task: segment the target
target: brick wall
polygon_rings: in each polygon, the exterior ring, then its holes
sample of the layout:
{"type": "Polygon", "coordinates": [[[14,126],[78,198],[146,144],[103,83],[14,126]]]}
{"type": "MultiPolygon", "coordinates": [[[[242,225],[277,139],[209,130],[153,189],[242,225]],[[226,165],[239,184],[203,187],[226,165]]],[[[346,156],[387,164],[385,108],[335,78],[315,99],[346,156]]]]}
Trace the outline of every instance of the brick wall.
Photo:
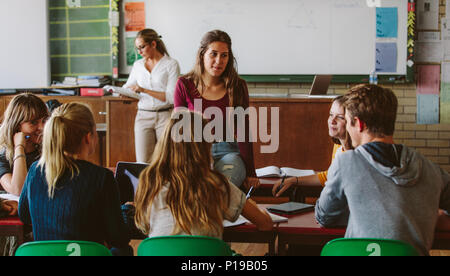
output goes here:
{"type": "MultiPolygon", "coordinates": [[[[411,84],[406,84],[382,85],[392,89],[398,97],[399,105],[396,127],[394,138],[396,143],[400,143],[416,149],[439,166],[450,173],[450,124],[428,125],[420,125],[416,124],[417,103],[416,94],[416,83],[411,84]]],[[[270,83],[249,83],[249,94],[277,94],[284,96],[291,94],[308,94],[311,83],[300,84],[270,83]]],[[[353,84],[337,84],[330,87],[330,94],[344,94],[353,84]]],[[[440,17],[445,17],[445,0],[440,0],[440,17]]]]}

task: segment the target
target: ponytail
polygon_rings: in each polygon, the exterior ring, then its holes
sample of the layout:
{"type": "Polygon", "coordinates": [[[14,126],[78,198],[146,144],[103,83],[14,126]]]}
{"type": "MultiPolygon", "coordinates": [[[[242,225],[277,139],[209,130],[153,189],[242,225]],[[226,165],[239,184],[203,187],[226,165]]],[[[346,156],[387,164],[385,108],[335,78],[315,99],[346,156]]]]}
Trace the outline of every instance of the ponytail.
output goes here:
{"type": "Polygon", "coordinates": [[[78,153],[81,147],[82,139],[89,133],[95,131],[95,125],[91,111],[87,106],[77,103],[71,103],[63,105],[55,110],[45,126],[43,135],[42,154],[38,164],[43,171],[45,167],[45,176],[48,186],[48,196],[53,199],[55,189],[59,180],[67,171],[70,172],[72,178],[79,173],[79,169],[75,163],[71,155],[78,153]]]}

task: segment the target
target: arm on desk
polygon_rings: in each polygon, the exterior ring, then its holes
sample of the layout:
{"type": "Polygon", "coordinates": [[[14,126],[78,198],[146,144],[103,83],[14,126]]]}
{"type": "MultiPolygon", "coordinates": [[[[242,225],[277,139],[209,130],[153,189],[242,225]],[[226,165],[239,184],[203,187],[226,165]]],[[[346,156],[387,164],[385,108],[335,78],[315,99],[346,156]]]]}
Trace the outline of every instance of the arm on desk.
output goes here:
{"type": "Polygon", "coordinates": [[[257,229],[261,231],[268,231],[272,230],[273,226],[273,223],[271,218],[269,214],[264,210],[258,207],[256,203],[252,200],[251,199],[247,199],[242,211],[242,216],[243,216],[251,222],[256,225],[257,229]]]}
{"type": "Polygon", "coordinates": [[[281,179],[275,183],[272,190],[272,194],[276,197],[277,197],[281,196],[284,192],[292,186],[299,186],[312,187],[316,186],[318,187],[322,187],[322,185],[317,174],[313,174],[315,175],[311,175],[299,177],[292,177],[285,179],[285,180],[282,186],[281,184],[282,180],[281,179]]]}

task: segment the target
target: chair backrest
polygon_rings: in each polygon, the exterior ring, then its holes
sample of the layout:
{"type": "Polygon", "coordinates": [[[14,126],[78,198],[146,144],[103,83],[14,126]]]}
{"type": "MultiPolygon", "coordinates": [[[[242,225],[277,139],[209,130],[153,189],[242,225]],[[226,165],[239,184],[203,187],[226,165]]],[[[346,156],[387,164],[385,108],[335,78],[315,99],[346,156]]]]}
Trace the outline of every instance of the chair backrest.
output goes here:
{"type": "Polygon", "coordinates": [[[329,241],[322,250],[321,256],[415,256],[419,255],[416,250],[411,245],[401,241],[384,239],[363,239],[342,238],[329,241]]]}
{"type": "Polygon", "coordinates": [[[15,256],[112,256],[112,255],[109,249],[102,245],[94,242],[84,241],[36,241],[34,242],[29,242],[21,245],[16,251],[15,256]]]}
{"type": "Polygon", "coordinates": [[[232,256],[232,250],[225,242],[217,238],[204,236],[164,236],[160,237],[147,238],[139,245],[137,255],[140,256],[232,256]]]}

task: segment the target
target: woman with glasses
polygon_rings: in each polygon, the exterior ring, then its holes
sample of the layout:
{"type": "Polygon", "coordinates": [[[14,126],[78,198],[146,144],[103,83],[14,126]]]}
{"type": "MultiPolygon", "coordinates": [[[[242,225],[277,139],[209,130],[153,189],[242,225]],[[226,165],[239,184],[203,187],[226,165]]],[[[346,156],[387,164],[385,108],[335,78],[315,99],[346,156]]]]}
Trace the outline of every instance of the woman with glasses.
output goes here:
{"type": "Polygon", "coordinates": [[[174,90],[180,71],[178,62],[170,57],[160,35],[155,31],[151,29],[144,29],[137,34],[135,41],[135,47],[138,52],[143,58],[135,62],[132,69],[127,82],[124,87],[132,90],[140,95],[140,99],[138,105],[138,110],[135,121],[135,140],[136,162],[148,162],[151,158],[155,146],[164,129],[166,122],[170,117],[173,106],[174,90]]]}

